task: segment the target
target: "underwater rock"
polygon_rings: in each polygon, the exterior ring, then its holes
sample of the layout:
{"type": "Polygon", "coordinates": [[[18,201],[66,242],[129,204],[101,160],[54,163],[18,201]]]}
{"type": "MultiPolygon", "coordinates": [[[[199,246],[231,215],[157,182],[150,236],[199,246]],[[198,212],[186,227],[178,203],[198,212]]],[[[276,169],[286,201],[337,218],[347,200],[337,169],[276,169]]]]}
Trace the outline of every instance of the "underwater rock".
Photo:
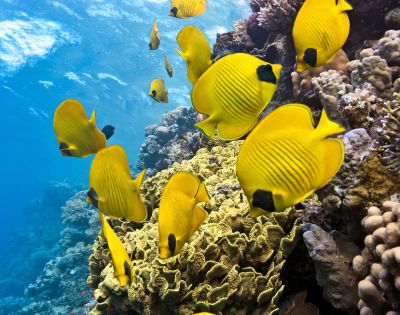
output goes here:
{"type": "Polygon", "coordinates": [[[159,171],[168,168],[175,162],[179,162],[183,160],[192,158],[199,148],[205,146],[211,141],[198,129],[194,125],[197,119],[197,114],[193,108],[179,107],[163,115],[159,124],[148,126],[145,131],[145,140],[140,149],[138,157],[137,166],[138,170],[147,169],[146,175],[151,176],[159,171]]]}
{"type": "Polygon", "coordinates": [[[346,236],[336,231],[328,233],[318,226],[313,224],[303,224],[303,237],[310,256],[314,262],[316,271],[317,284],[323,288],[323,297],[330,302],[335,308],[347,311],[354,314],[357,307],[358,298],[357,293],[357,277],[352,273],[350,265],[354,256],[360,253],[359,248],[349,241],[346,236]]]}
{"type": "Polygon", "coordinates": [[[299,222],[291,208],[284,212],[272,214],[269,218],[262,216],[254,219],[249,216],[249,207],[235,174],[235,162],[241,141],[236,141],[214,147],[210,151],[205,148],[199,150],[191,160],[174,163],[171,168],[161,171],[151,178],[145,180],[142,192],[146,200],[152,200],[153,211],[149,222],[140,227],[119,226],[121,220],[110,220],[133,260],[136,275],[131,285],[126,289],[121,289],[113,275],[113,269],[103,257],[109,254],[104,240],[100,235],[93,247],[93,252],[89,259],[90,275],[87,282],[95,291],[95,296],[98,302],[91,314],[106,314],[111,307],[119,314],[189,314],[202,311],[227,314],[276,314],[278,301],[283,289],[280,273],[288,256],[296,244],[296,236],[300,229],[299,222]],[[193,172],[203,179],[212,199],[203,206],[210,215],[177,256],[162,260],[158,258],[158,229],[157,222],[159,201],[163,188],[171,176],[178,171],[193,172]]]}
{"type": "Polygon", "coordinates": [[[385,23],[388,29],[400,29],[400,7],[398,7],[388,12],[385,16],[385,23]]]}
{"type": "Polygon", "coordinates": [[[66,202],[62,209],[62,216],[65,227],[60,234],[60,239],[58,243],[58,250],[54,258],[48,261],[35,282],[28,285],[25,290],[25,296],[34,298],[33,302],[26,306],[21,310],[21,314],[32,314],[36,313],[45,314],[65,314],[73,312],[79,313],[84,305],[90,300],[90,291],[85,282],[88,273],[87,266],[87,258],[91,251],[91,244],[98,234],[100,223],[98,217],[97,210],[86,203],[86,190],[76,194],[66,202]]]}
{"type": "Polygon", "coordinates": [[[361,314],[372,314],[376,315],[387,314],[392,314],[391,312],[400,312],[400,208],[400,204],[397,198],[393,196],[393,201],[385,201],[380,208],[374,206],[369,208],[367,216],[363,219],[362,223],[367,235],[365,238],[365,247],[362,251],[361,255],[356,256],[353,260],[353,270],[362,279],[358,285],[358,292],[360,299],[358,306],[361,314]]]}

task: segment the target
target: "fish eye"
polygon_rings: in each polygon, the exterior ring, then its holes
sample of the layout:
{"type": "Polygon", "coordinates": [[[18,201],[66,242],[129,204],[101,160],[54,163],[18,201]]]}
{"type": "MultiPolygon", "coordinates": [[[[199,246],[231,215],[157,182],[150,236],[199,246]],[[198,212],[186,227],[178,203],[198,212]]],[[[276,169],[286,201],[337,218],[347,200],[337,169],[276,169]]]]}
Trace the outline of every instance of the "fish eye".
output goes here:
{"type": "Polygon", "coordinates": [[[157,93],[155,90],[151,90],[153,91],[151,92],[153,97],[156,97],[157,93]]]}

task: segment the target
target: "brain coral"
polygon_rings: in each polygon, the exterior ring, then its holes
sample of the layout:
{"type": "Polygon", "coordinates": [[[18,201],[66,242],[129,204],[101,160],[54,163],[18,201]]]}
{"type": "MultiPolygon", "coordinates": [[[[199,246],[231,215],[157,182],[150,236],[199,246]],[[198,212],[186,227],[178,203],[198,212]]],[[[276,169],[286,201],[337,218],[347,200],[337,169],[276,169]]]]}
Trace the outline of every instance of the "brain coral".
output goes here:
{"type": "Polygon", "coordinates": [[[248,213],[249,207],[235,175],[235,164],[240,142],[232,142],[223,146],[213,147],[210,152],[204,148],[199,150],[193,159],[173,164],[171,168],[160,172],[144,182],[143,192],[145,199],[153,201],[152,218],[139,229],[126,221],[112,220],[114,228],[133,258],[136,274],[133,283],[126,289],[121,289],[113,275],[112,266],[103,258],[109,254],[102,235],[95,243],[89,261],[91,275],[87,278],[89,285],[96,289],[95,296],[98,302],[91,314],[106,314],[111,310],[119,314],[190,314],[202,311],[227,314],[276,314],[278,300],[284,288],[279,276],[287,257],[296,243],[296,237],[300,228],[293,209],[288,209],[282,213],[274,213],[268,218],[263,216],[256,219],[251,218],[248,213]],[[157,224],[158,204],[162,190],[168,179],[177,171],[189,171],[197,174],[204,180],[212,199],[204,207],[209,213],[208,218],[181,251],[179,255],[163,260],[158,259],[158,229],[157,224]]]}
{"type": "Polygon", "coordinates": [[[358,306],[361,314],[371,314],[375,315],[386,314],[398,314],[400,311],[400,203],[396,201],[387,201],[383,203],[381,208],[375,207],[369,207],[367,216],[363,219],[362,223],[367,235],[364,242],[365,246],[361,255],[356,256],[353,260],[353,270],[361,277],[366,277],[358,283],[358,292],[360,299],[358,306]]]}

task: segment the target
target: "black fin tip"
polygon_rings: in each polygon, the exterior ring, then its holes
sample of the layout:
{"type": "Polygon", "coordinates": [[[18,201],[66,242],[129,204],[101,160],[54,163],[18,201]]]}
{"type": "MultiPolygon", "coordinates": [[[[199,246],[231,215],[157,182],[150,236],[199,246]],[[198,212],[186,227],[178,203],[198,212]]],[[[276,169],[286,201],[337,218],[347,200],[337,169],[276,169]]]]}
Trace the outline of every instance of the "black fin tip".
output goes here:
{"type": "Polygon", "coordinates": [[[303,59],[306,63],[312,67],[315,67],[317,63],[317,50],[313,48],[308,48],[307,50],[306,48],[303,59]]]}
{"type": "Polygon", "coordinates": [[[105,136],[107,140],[111,138],[111,137],[114,133],[115,129],[114,127],[110,125],[106,125],[102,130],[102,132],[105,136]]]}
{"type": "Polygon", "coordinates": [[[168,239],[168,246],[171,253],[171,256],[174,256],[175,255],[176,245],[176,238],[174,234],[169,234],[168,239]]]}
{"type": "Polygon", "coordinates": [[[273,71],[272,66],[268,64],[269,65],[262,65],[257,68],[257,75],[260,81],[262,81],[275,84],[277,83],[277,79],[273,71]]]}
{"type": "Polygon", "coordinates": [[[263,190],[256,190],[254,194],[253,193],[253,198],[252,205],[255,207],[260,208],[266,211],[271,212],[275,211],[275,209],[272,192],[263,190]]]}

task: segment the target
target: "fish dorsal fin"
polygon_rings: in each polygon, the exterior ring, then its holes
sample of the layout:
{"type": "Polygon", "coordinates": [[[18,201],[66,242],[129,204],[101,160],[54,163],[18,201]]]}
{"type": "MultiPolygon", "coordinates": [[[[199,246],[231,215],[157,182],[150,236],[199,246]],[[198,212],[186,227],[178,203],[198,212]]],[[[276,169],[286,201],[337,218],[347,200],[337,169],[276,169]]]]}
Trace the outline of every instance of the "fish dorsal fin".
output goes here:
{"type": "Polygon", "coordinates": [[[136,191],[140,190],[140,186],[141,186],[146,173],[146,169],[144,169],[132,182],[132,188],[135,192],[136,191]]]}
{"type": "Polygon", "coordinates": [[[208,214],[203,208],[199,206],[195,206],[193,209],[193,215],[191,224],[189,232],[189,238],[198,230],[200,226],[204,221],[207,218],[208,214]]]}
{"type": "Polygon", "coordinates": [[[92,127],[96,127],[96,114],[95,110],[93,110],[91,116],[90,120],[89,121],[89,125],[92,127]]]}
{"type": "Polygon", "coordinates": [[[337,7],[340,12],[348,11],[353,10],[353,7],[345,0],[337,0],[337,7]]]}
{"type": "Polygon", "coordinates": [[[321,145],[325,164],[324,172],[321,177],[320,184],[318,188],[321,188],[327,184],[335,175],[339,170],[343,164],[345,152],[345,148],[343,140],[334,138],[335,139],[327,139],[323,140],[321,145]]]}
{"type": "Polygon", "coordinates": [[[322,111],[320,120],[316,129],[319,138],[324,139],[330,136],[332,136],[340,134],[344,132],[345,132],[345,128],[341,125],[340,124],[329,119],[329,117],[328,117],[325,109],[322,110],[322,111]]]}
{"type": "Polygon", "coordinates": [[[189,55],[184,52],[177,49],[176,48],[176,52],[186,61],[190,60],[189,59],[189,55]]]}
{"type": "Polygon", "coordinates": [[[156,19],[154,19],[153,22],[153,30],[156,32],[158,32],[158,29],[156,19]]]}
{"type": "Polygon", "coordinates": [[[208,192],[204,183],[203,181],[199,186],[198,189],[197,193],[195,197],[196,201],[196,203],[199,203],[209,201],[210,198],[208,192]]]}
{"type": "Polygon", "coordinates": [[[271,133],[276,130],[282,131],[283,127],[281,126],[286,126],[291,129],[300,129],[305,130],[314,131],[314,123],[311,110],[310,111],[309,107],[303,104],[293,103],[294,104],[289,104],[279,107],[273,111],[263,119],[261,123],[253,130],[252,134],[256,134],[256,130],[262,129],[266,132],[271,133]]]}
{"type": "Polygon", "coordinates": [[[166,191],[183,193],[185,195],[190,198],[195,198],[199,191],[199,187],[201,183],[197,176],[191,173],[187,172],[176,172],[171,178],[168,182],[165,188],[166,191]]]}

